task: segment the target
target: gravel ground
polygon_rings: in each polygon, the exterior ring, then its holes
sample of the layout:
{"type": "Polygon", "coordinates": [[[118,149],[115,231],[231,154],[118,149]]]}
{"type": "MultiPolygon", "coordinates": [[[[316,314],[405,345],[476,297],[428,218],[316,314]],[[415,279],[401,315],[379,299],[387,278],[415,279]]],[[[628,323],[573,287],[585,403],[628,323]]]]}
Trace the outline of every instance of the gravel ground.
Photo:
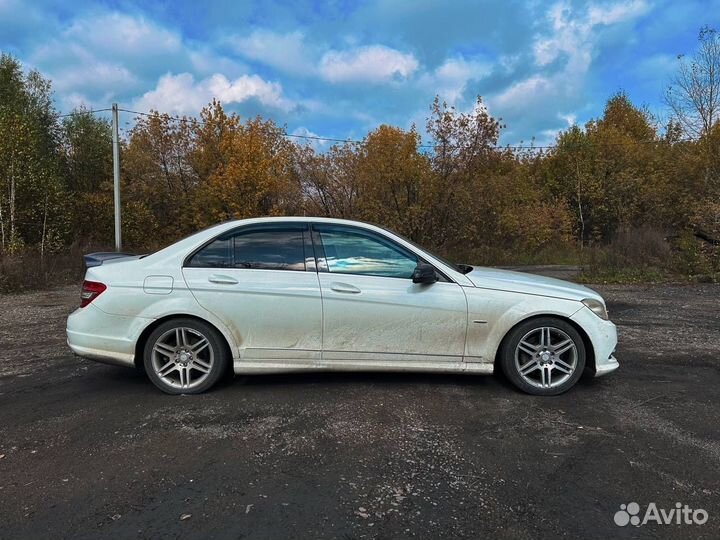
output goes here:
{"type": "Polygon", "coordinates": [[[396,374],[324,374],[261,376],[227,382],[208,394],[190,397],[162,395],[139,373],[74,358],[65,344],[64,319],[79,301],[76,287],[0,298],[0,538],[294,538],[497,537],[504,538],[573,537],[716,537],[720,526],[720,286],[597,286],[607,298],[612,317],[619,326],[621,370],[605,378],[582,381],[572,392],[552,399],[521,395],[498,377],[396,374]],[[619,528],[612,519],[622,504],[633,502],[670,510],[677,502],[708,511],[706,525],[655,525],[619,528]]]}

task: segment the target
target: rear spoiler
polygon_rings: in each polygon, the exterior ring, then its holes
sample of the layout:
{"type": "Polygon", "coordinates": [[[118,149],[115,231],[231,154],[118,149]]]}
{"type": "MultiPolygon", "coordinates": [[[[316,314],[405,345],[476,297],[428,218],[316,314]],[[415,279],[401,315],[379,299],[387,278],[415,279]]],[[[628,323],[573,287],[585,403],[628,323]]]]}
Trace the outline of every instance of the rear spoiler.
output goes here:
{"type": "Polygon", "coordinates": [[[134,257],[137,255],[133,254],[120,252],[97,252],[95,253],[87,254],[83,256],[86,267],[89,268],[102,265],[106,261],[130,257],[134,257]]]}

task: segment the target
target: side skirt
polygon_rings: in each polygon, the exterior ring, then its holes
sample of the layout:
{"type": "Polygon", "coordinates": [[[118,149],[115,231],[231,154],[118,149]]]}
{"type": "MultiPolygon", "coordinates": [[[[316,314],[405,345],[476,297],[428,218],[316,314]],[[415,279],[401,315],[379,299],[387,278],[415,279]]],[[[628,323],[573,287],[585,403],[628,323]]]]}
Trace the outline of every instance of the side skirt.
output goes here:
{"type": "Polygon", "coordinates": [[[291,360],[287,361],[275,360],[254,361],[244,360],[235,360],[233,366],[235,374],[258,374],[287,373],[313,371],[362,372],[423,372],[492,374],[494,370],[493,363],[438,362],[409,361],[405,362],[361,361],[305,361],[291,360]]]}

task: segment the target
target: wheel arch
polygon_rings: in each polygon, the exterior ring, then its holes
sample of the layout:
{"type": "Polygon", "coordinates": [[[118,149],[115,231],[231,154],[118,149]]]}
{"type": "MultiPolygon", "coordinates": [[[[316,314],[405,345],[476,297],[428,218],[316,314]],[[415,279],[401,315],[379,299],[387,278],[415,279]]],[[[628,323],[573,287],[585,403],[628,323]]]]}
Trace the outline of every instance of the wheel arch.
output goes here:
{"type": "Polygon", "coordinates": [[[184,313],[177,313],[164,316],[154,320],[145,327],[136,341],[134,353],[134,364],[136,369],[144,371],[144,350],[147,340],[150,335],[157,327],[166,322],[175,319],[189,319],[198,321],[208,325],[216,331],[222,339],[222,343],[230,359],[230,365],[232,365],[233,354],[231,346],[227,336],[216,324],[202,317],[196,315],[184,313]]]}
{"type": "Polygon", "coordinates": [[[595,354],[594,347],[590,338],[586,331],[577,322],[566,316],[553,313],[545,313],[543,314],[534,314],[518,321],[506,331],[495,353],[493,361],[494,368],[496,373],[500,372],[500,365],[499,367],[500,356],[512,331],[520,325],[532,320],[540,318],[553,318],[561,320],[569,324],[578,332],[582,339],[585,348],[586,358],[585,370],[595,371],[595,354]]]}

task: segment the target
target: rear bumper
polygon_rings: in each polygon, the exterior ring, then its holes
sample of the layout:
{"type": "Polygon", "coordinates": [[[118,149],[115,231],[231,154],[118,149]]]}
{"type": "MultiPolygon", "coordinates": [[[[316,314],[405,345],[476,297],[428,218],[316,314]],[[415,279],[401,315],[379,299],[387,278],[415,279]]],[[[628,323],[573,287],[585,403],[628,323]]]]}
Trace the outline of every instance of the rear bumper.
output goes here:
{"type": "Polygon", "coordinates": [[[81,357],[108,364],[126,367],[134,367],[134,354],[112,352],[78,345],[72,342],[69,336],[67,341],[68,345],[75,354],[81,357]]]}
{"type": "Polygon", "coordinates": [[[128,317],[109,314],[91,304],[84,308],[79,308],[68,317],[66,331],[68,345],[75,354],[82,357],[109,364],[134,367],[136,341],[142,330],[152,320],[139,317],[128,317]]]}

